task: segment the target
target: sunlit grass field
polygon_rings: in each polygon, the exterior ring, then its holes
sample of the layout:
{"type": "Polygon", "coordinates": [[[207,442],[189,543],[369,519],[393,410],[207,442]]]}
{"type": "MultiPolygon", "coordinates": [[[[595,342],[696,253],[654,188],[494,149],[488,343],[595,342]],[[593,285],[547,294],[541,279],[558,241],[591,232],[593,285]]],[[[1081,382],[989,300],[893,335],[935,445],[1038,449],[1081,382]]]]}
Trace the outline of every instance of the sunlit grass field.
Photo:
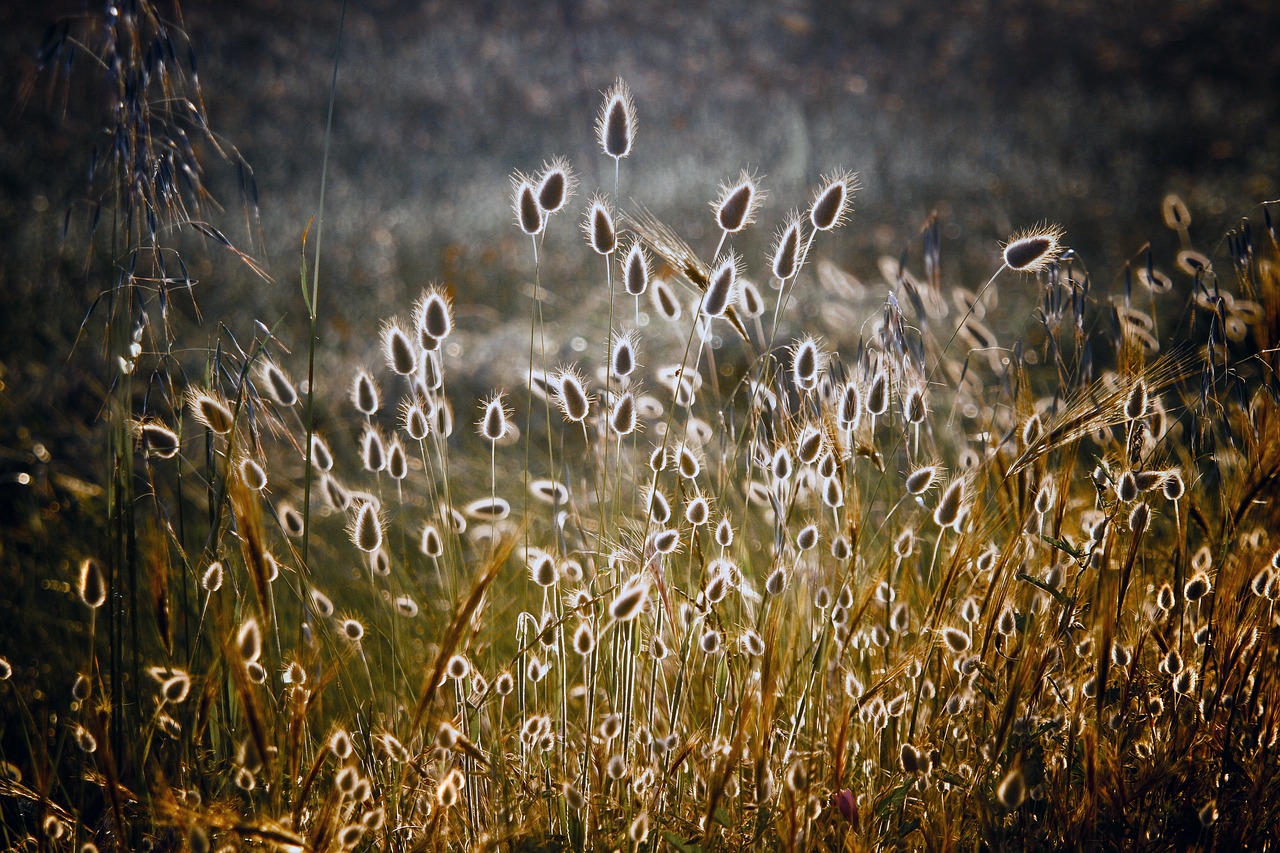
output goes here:
{"type": "Polygon", "coordinates": [[[748,169],[725,177],[697,223],[671,220],[628,181],[628,157],[644,143],[643,114],[624,81],[604,79],[590,169],[548,152],[542,164],[512,164],[510,196],[474,201],[509,209],[531,283],[503,306],[520,334],[491,348],[460,342],[451,290],[428,283],[364,332],[364,358],[335,367],[318,332],[325,289],[323,197],[287,275],[311,334],[282,340],[275,318],[195,315],[194,283],[172,235],[199,232],[220,264],[269,275],[217,217],[258,215],[250,165],[208,126],[185,36],[144,1],[55,34],[40,59],[55,78],[72,51],[90,55],[117,105],[86,191],[96,204],[86,252],[102,280],[78,344],[100,353],[98,529],[30,570],[66,587],[82,630],[44,666],[0,660],[0,839],[19,850],[239,850],[1264,849],[1277,845],[1279,514],[1274,504],[1280,472],[1280,252],[1269,206],[1240,202],[1240,223],[1227,234],[1199,234],[1188,206],[1171,194],[1151,228],[1176,234],[1176,254],[1145,250],[1119,270],[1091,270],[1050,208],[1018,233],[989,235],[991,268],[972,281],[946,267],[937,217],[876,269],[844,269],[827,257],[859,220],[857,152],[806,186],[777,186],[748,169]],[[580,299],[547,300],[543,269],[549,255],[585,270],[580,299]],[[240,176],[240,204],[219,209],[203,180],[215,166],[240,176]],[[477,391],[475,358],[500,358],[510,385],[477,391]]]}

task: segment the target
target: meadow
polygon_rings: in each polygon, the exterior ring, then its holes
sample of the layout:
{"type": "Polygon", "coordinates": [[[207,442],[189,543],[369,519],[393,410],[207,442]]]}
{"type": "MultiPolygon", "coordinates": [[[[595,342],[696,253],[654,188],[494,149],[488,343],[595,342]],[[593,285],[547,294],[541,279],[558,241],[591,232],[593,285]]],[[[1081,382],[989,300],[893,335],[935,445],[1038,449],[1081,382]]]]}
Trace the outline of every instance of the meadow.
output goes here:
{"type": "Polygon", "coordinates": [[[324,162],[316,165],[321,201],[287,277],[311,331],[290,341],[271,317],[203,315],[186,260],[193,234],[220,265],[267,279],[268,273],[217,219],[258,215],[251,165],[207,123],[182,31],[142,0],[114,19],[54,33],[40,60],[56,78],[73,52],[96,60],[118,103],[86,190],[97,202],[84,252],[103,294],[87,311],[80,345],[97,357],[93,432],[103,479],[85,496],[92,534],[66,536],[65,552],[29,570],[65,589],[74,646],[43,665],[15,665],[0,646],[0,840],[20,850],[235,850],[1268,849],[1277,845],[1280,549],[1274,500],[1280,475],[1280,254],[1271,205],[1239,200],[1240,220],[1227,234],[1201,234],[1189,205],[1170,193],[1153,225],[1179,247],[1166,255],[1151,244],[1118,270],[1092,270],[1051,218],[989,239],[990,267],[978,278],[948,270],[937,216],[875,269],[847,270],[826,256],[859,221],[857,162],[834,163],[809,186],[776,186],[748,169],[729,175],[695,222],[669,219],[627,175],[646,120],[624,80],[602,79],[590,167],[557,156],[511,172],[509,196],[474,201],[507,210],[530,284],[494,310],[512,313],[501,347],[465,337],[449,285],[428,283],[361,334],[365,360],[333,362],[320,335],[324,289],[324,162]],[[240,198],[222,211],[204,181],[213,168],[236,173],[240,198]],[[511,384],[477,390],[474,361],[488,358],[511,384]],[[583,269],[579,299],[545,270],[583,269]],[[766,197],[790,200],[791,213],[766,220],[766,197]]]}

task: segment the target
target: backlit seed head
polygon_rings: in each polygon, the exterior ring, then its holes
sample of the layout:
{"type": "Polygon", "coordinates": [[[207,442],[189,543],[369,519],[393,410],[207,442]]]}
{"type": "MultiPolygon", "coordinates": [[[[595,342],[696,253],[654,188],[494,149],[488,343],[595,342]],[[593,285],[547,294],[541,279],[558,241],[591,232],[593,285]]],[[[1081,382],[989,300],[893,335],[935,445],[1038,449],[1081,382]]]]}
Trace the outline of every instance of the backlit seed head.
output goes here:
{"type": "Polygon", "coordinates": [[[723,548],[727,548],[732,545],[734,538],[734,530],[732,525],[728,518],[722,518],[717,525],[715,536],[717,543],[723,548]]]}
{"type": "Polygon", "coordinates": [[[625,379],[633,373],[637,366],[636,338],[633,331],[615,336],[610,356],[610,371],[613,376],[620,379],[625,379]]]}
{"type": "Polygon", "coordinates": [[[1014,611],[1011,607],[1006,605],[1002,610],[997,620],[996,628],[999,634],[1007,637],[1012,635],[1016,628],[1016,619],[1014,611]]]}
{"type": "Polygon", "coordinates": [[[1190,695],[1194,692],[1197,680],[1197,672],[1193,669],[1187,668],[1182,670],[1173,677],[1172,682],[1172,687],[1175,693],[1185,696],[1190,695]]]}
{"type": "Polygon", "coordinates": [[[764,652],[764,642],[758,633],[751,629],[747,629],[740,636],[738,640],[738,645],[742,654],[753,657],[760,657],[764,652]]]}
{"type": "Polygon", "coordinates": [[[903,772],[910,774],[915,774],[920,772],[927,768],[926,760],[916,747],[908,743],[903,743],[900,749],[900,766],[903,772]]]}
{"type": "Polygon", "coordinates": [[[568,161],[560,156],[543,164],[543,170],[537,182],[537,203],[544,216],[550,216],[562,210],[572,196],[576,185],[576,179],[568,161]]]}
{"type": "Polygon", "coordinates": [[[384,356],[388,365],[392,371],[401,376],[410,376],[416,374],[418,367],[418,350],[405,332],[397,324],[389,323],[382,328],[381,338],[384,356]]]}
{"type": "Polygon", "coordinates": [[[709,520],[710,508],[708,500],[703,495],[696,495],[687,502],[685,510],[685,517],[687,522],[696,527],[706,524],[709,520]]]}
{"type": "Polygon", "coordinates": [[[1167,473],[1161,485],[1162,493],[1167,500],[1176,501],[1182,497],[1185,491],[1185,484],[1179,471],[1172,471],[1167,473]]]}
{"type": "Polygon", "coordinates": [[[445,291],[437,286],[432,286],[424,292],[415,307],[415,324],[418,330],[420,347],[425,350],[435,350],[439,348],[439,342],[448,337],[453,327],[452,304],[445,291]]]}
{"type": "Polygon", "coordinates": [[[375,380],[365,369],[359,369],[354,377],[351,389],[351,400],[356,409],[362,414],[368,417],[376,414],[380,405],[380,396],[375,380]]]}
{"type": "Polygon", "coordinates": [[[533,236],[541,232],[545,224],[545,214],[539,203],[537,190],[530,179],[518,172],[512,178],[513,189],[512,194],[512,207],[517,225],[527,235],[533,236]]]}
{"type": "Polygon", "coordinates": [[[331,470],[333,465],[333,458],[327,443],[319,436],[313,434],[311,439],[310,448],[312,465],[318,470],[322,472],[327,472],[331,470]]]}
{"type": "Polygon", "coordinates": [[[1017,233],[1002,247],[1002,255],[1004,263],[1009,269],[1019,272],[1036,273],[1045,269],[1059,258],[1063,250],[1061,242],[1064,233],[1060,226],[1054,224],[1037,226],[1017,233]]]}
{"type": "Polygon", "coordinates": [[[638,416],[635,398],[632,392],[628,391],[617,398],[613,405],[609,414],[609,426],[612,432],[620,438],[634,433],[638,425],[638,416]]]}
{"type": "Polygon", "coordinates": [[[558,393],[557,400],[566,420],[575,423],[581,423],[585,421],[589,413],[592,396],[587,393],[582,375],[576,369],[564,369],[557,376],[558,393]]]}
{"type": "Polygon", "coordinates": [[[815,193],[809,209],[809,219],[812,226],[816,231],[829,231],[843,224],[852,208],[852,197],[859,187],[857,177],[854,173],[841,171],[825,176],[821,179],[821,186],[815,193]]]}
{"type": "Polygon", "coordinates": [[[651,274],[651,264],[647,253],[639,240],[633,240],[627,252],[623,265],[623,279],[626,292],[631,296],[638,297],[644,294],[648,290],[651,274]]]}
{"type": "Polygon", "coordinates": [[[1253,578],[1250,585],[1252,592],[1257,596],[1262,597],[1266,597],[1267,591],[1272,582],[1273,572],[1270,567],[1264,566],[1261,570],[1256,573],[1253,578]]]}
{"type": "Polygon", "coordinates": [[[613,253],[617,247],[617,236],[612,209],[602,196],[596,195],[590,202],[582,226],[588,242],[592,249],[599,254],[607,256],[613,253]]]}
{"type": "Polygon", "coordinates": [[[825,366],[825,356],[820,349],[816,340],[812,335],[807,335],[796,343],[792,355],[791,373],[793,382],[797,388],[807,391],[814,390],[817,386],[819,378],[825,366]]]}
{"type": "Polygon", "coordinates": [[[762,295],[754,283],[745,279],[739,279],[736,305],[740,314],[747,318],[755,318],[761,316],[765,310],[765,303],[762,295]]]}
{"type": "Polygon", "coordinates": [[[261,630],[257,620],[251,617],[241,624],[236,636],[236,646],[242,661],[247,662],[257,661],[262,651],[262,641],[261,630]]]}
{"type": "Polygon", "coordinates": [[[420,550],[423,555],[432,558],[438,558],[443,554],[444,544],[437,527],[431,523],[425,523],[420,538],[420,550]]]}
{"type": "Polygon", "coordinates": [[[1130,513],[1128,522],[1130,530],[1136,535],[1141,535],[1146,529],[1150,521],[1150,510],[1148,505],[1145,502],[1136,504],[1130,513]]]}
{"type": "Polygon", "coordinates": [[[709,655],[718,652],[721,646],[721,634],[717,631],[713,629],[708,629],[703,633],[699,639],[699,647],[702,652],[709,655]]]}
{"type": "Polygon", "coordinates": [[[1039,414],[1032,414],[1024,423],[1021,433],[1022,444],[1026,447],[1032,446],[1040,437],[1043,431],[1041,418],[1039,414]]]}
{"type": "Polygon", "coordinates": [[[562,786],[562,795],[568,808],[572,811],[579,811],[586,807],[586,800],[582,793],[572,783],[566,782],[562,786]]]}
{"type": "Polygon", "coordinates": [[[505,404],[505,393],[497,392],[485,401],[482,406],[482,415],[478,424],[480,435],[487,440],[495,443],[507,436],[512,427],[510,419],[511,413],[505,404]]]}
{"type": "Polygon", "coordinates": [[[385,446],[380,433],[372,427],[366,427],[361,437],[361,457],[364,470],[374,473],[382,471],[386,466],[386,455],[385,446]]]}
{"type": "Polygon", "coordinates": [[[903,401],[903,415],[906,422],[911,425],[917,425],[924,421],[927,414],[927,407],[925,399],[924,387],[913,385],[907,389],[903,401]]]}
{"type": "Polygon", "coordinates": [[[1143,379],[1139,378],[1134,381],[1133,386],[1126,398],[1124,408],[1124,416],[1131,421],[1138,420],[1146,416],[1149,406],[1149,398],[1146,384],[1143,379]]]}
{"type": "Polygon", "coordinates": [[[461,655],[453,655],[447,663],[446,668],[447,675],[455,680],[460,681],[466,678],[471,673],[471,666],[467,658],[461,655]]]}
{"type": "Polygon", "coordinates": [[[1005,776],[998,785],[996,793],[998,801],[1007,809],[1012,810],[1018,808],[1026,800],[1027,792],[1024,776],[1019,768],[1013,768],[1005,776]]]}
{"type": "Polygon", "coordinates": [[[4,681],[8,680],[12,677],[13,671],[12,665],[10,663],[6,658],[0,657],[0,681],[4,681]]]}
{"type": "Polygon", "coordinates": [[[573,639],[573,649],[580,655],[585,657],[593,651],[595,647],[595,635],[591,625],[589,622],[584,621],[579,625],[574,634],[573,639]]]}
{"type": "Polygon", "coordinates": [[[648,492],[647,509],[650,519],[658,524],[666,524],[670,518],[671,513],[669,501],[660,490],[653,489],[648,492]]]}
{"type": "Polygon", "coordinates": [[[227,403],[210,392],[191,388],[187,395],[188,407],[195,420],[204,427],[217,434],[224,435],[230,433],[234,425],[234,416],[227,403]]]}
{"type": "Polygon", "coordinates": [[[701,313],[709,317],[723,317],[735,299],[738,279],[741,274],[741,258],[731,250],[711,272],[700,306],[701,313]]]}
{"type": "Polygon", "coordinates": [[[624,583],[609,606],[609,614],[616,622],[625,622],[635,618],[641,611],[649,593],[649,584],[644,575],[636,575],[624,583]]]}
{"type": "Polygon", "coordinates": [[[260,464],[250,457],[245,457],[240,460],[238,467],[241,480],[246,487],[254,491],[262,491],[267,486],[267,478],[266,473],[260,464]]]}
{"type": "Polygon", "coordinates": [[[954,654],[959,654],[967,651],[970,645],[969,636],[963,631],[949,626],[942,629],[942,637],[945,644],[950,651],[954,654]]]}
{"type": "Polygon", "coordinates": [[[766,580],[765,587],[767,594],[774,596],[778,595],[785,590],[787,583],[787,576],[784,568],[778,567],[770,573],[766,580]]]}
{"type": "Polygon", "coordinates": [[[631,823],[628,829],[628,836],[632,843],[636,845],[643,844],[647,839],[649,832],[649,818],[647,812],[641,812],[631,823]]]}
{"type": "Polygon", "coordinates": [[[73,731],[74,737],[77,745],[81,750],[87,754],[91,754],[97,751],[97,742],[95,737],[86,729],[82,726],[76,725],[73,731]]]}
{"type": "Polygon", "coordinates": [[[398,436],[394,436],[391,440],[387,452],[385,469],[394,480],[400,481],[406,478],[409,472],[407,455],[398,436]]]}
{"type": "Polygon", "coordinates": [[[177,672],[172,676],[163,682],[160,688],[161,695],[167,704],[178,704],[184,701],[188,694],[191,684],[189,675],[182,672],[177,672]]]}
{"type": "Polygon", "coordinates": [[[719,228],[726,233],[737,233],[753,222],[756,211],[764,198],[764,193],[758,190],[757,178],[752,174],[744,170],[736,181],[722,185],[717,200],[711,204],[719,228]]]}
{"type": "Polygon", "coordinates": [[[933,484],[939,472],[939,465],[931,464],[920,467],[909,473],[904,484],[909,494],[920,495],[926,492],[933,484]]]}
{"type": "Polygon", "coordinates": [[[134,430],[139,444],[146,455],[151,458],[170,459],[176,456],[181,448],[180,442],[176,433],[158,421],[150,420],[146,420],[136,423],[134,430]]]}
{"type": "Polygon", "coordinates": [[[1203,598],[1211,591],[1212,587],[1210,580],[1206,572],[1201,571],[1188,580],[1184,588],[1183,595],[1186,600],[1193,603],[1198,601],[1203,598]]]}
{"type": "Polygon", "coordinates": [[[356,512],[350,531],[352,542],[357,548],[366,553],[373,553],[381,547],[383,539],[382,523],[377,510],[372,501],[365,501],[360,504],[356,512]]]}
{"type": "Polygon", "coordinates": [[[1217,821],[1218,815],[1216,800],[1210,800],[1201,807],[1197,812],[1197,817],[1200,824],[1203,828],[1209,828],[1217,821]]]}
{"type": "Polygon", "coordinates": [[[953,528],[958,531],[962,515],[964,492],[964,480],[956,479],[950,483],[939,502],[933,514],[933,520],[941,528],[953,528]]]}
{"type": "Polygon", "coordinates": [[[99,562],[91,557],[82,560],[78,577],[77,592],[82,603],[95,610],[105,603],[108,591],[106,577],[99,562]]]}
{"type": "Polygon", "coordinates": [[[494,688],[499,696],[506,696],[511,694],[514,689],[514,680],[510,672],[504,671],[499,674],[494,683],[494,688]]]}
{"type": "Polygon", "coordinates": [[[819,537],[818,529],[815,524],[808,524],[803,527],[797,532],[796,539],[796,546],[801,551],[807,551],[812,549],[817,545],[819,537]]]}
{"type": "Polygon", "coordinates": [[[796,275],[803,260],[801,256],[803,238],[803,218],[796,212],[792,212],[784,222],[775,239],[770,259],[772,272],[775,278],[784,282],[796,275]]]}
{"type": "Polygon", "coordinates": [[[884,370],[880,368],[872,378],[865,400],[867,413],[876,417],[882,416],[887,410],[889,402],[888,377],[884,370]]]}
{"type": "Polygon", "coordinates": [[[297,403],[298,397],[296,389],[286,373],[276,365],[268,361],[263,361],[259,370],[260,383],[265,386],[272,399],[280,406],[291,407],[297,403]]]}
{"type": "Polygon", "coordinates": [[[637,124],[635,108],[630,89],[620,77],[609,90],[604,93],[604,102],[596,122],[597,137],[603,152],[616,160],[627,157],[632,151],[637,124]]]}
{"type": "Polygon", "coordinates": [[[894,606],[890,613],[889,626],[894,633],[903,633],[909,627],[910,615],[910,611],[908,607],[905,603],[900,603],[894,606]]]}
{"type": "Polygon", "coordinates": [[[363,624],[354,618],[348,618],[341,622],[340,629],[345,638],[352,643],[358,643],[362,640],[365,630],[363,624]]]}
{"type": "Polygon", "coordinates": [[[663,278],[655,278],[651,280],[650,297],[654,308],[661,317],[669,322],[673,322],[680,319],[683,310],[680,300],[676,296],[670,285],[663,278]]]}

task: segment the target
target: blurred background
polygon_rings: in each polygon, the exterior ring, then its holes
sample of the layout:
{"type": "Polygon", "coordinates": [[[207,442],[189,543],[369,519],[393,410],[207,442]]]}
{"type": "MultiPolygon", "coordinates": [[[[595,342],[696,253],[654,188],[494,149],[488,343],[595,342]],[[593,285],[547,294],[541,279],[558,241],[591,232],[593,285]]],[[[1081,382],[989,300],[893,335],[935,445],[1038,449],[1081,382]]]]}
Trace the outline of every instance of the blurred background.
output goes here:
{"type": "MultiPolygon", "coordinates": [[[[561,353],[602,294],[602,264],[583,247],[577,223],[590,192],[613,187],[613,164],[595,146],[593,126],[603,90],[621,76],[633,91],[640,123],[634,152],[621,166],[621,207],[643,203],[706,255],[716,243],[707,202],[744,168],[758,172],[769,195],[757,226],[737,244],[759,281],[767,245],[786,211],[804,205],[820,175],[842,167],[861,174],[856,216],[817,256],[858,277],[866,286],[868,316],[883,302],[878,261],[902,256],[919,273],[920,227],[938,213],[945,285],[977,288],[998,265],[999,241],[1037,221],[1058,221],[1098,286],[1112,288],[1149,243],[1158,264],[1171,268],[1179,238],[1161,224],[1161,200],[1172,191],[1187,201],[1196,249],[1222,257],[1221,235],[1242,217],[1261,218],[1260,202],[1280,196],[1280,8],[1271,0],[1044,0],[901,0],[897,2],[606,2],[602,0],[443,2],[367,0],[348,7],[336,95],[323,254],[320,371],[339,400],[356,362],[374,362],[378,319],[407,311],[425,283],[439,280],[456,298],[467,370],[480,391],[517,380],[503,369],[527,344],[531,249],[510,214],[510,176],[560,154],[570,159],[582,184],[571,210],[552,224],[541,258],[554,346],[561,353]]],[[[91,307],[111,283],[110,258],[90,249],[86,175],[110,112],[101,70],[85,56],[58,82],[36,73],[37,57],[59,22],[104,15],[105,3],[55,2],[0,5],[0,512],[0,577],[14,592],[0,616],[49,601],[43,568],[70,573],[58,533],[81,523],[92,541],[105,465],[96,427],[112,372],[91,307]]],[[[300,241],[318,202],[325,119],[340,4],[331,0],[203,0],[176,7],[163,0],[156,5],[189,36],[211,130],[253,168],[259,216],[250,215],[239,174],[203,145],[207,185],[223,207],[209,206],[204,217],[269,272],[267,282],[213,242],[175,233],[193,277],[202,326],[188,300],[175,301],[197,362],[225,328],[247,341],[259,319],[294,346],[296,376],[303,373],[305,314],[298,286],[300,241]]]]}

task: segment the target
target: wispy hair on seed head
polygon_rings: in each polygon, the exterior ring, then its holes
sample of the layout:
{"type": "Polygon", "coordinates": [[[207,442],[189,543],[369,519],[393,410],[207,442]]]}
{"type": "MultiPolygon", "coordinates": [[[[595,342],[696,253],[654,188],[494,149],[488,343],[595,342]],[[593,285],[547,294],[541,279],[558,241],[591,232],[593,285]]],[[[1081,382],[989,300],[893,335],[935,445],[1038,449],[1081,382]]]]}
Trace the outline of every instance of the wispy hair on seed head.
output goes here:
{"type": "Polygon", "coordinates": [[[630,89],[620,77],[604,94],[604,102],[598,115],[596,123],[597,139],[604,153],[618,161],[632,153],[637,124],[636,112],[630,89]]]}
{"type": "Polygon", "coordinates": [[[1002,245],[1002,257],[1005,265],[1014,272],[1035,273],[1045,270],[1061,256],[1063,249],[1061,242],[1065,232],[1058,224],[1042,224],[1015,233],[1008,242],[1002,245]]]}

